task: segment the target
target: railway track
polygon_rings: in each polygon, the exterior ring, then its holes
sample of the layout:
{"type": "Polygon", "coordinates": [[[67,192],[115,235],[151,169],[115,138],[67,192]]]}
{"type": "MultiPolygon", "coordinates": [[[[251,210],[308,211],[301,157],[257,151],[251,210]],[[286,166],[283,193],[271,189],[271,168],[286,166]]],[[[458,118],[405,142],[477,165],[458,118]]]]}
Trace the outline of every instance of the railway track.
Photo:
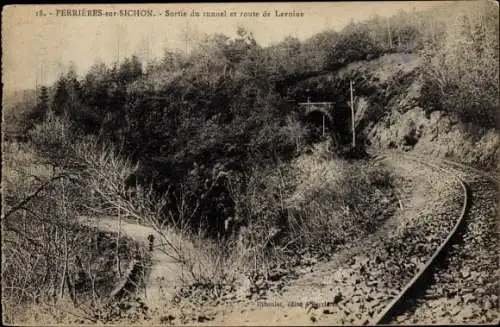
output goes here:
{"type": "Polygon", "coordinates": [[[403,221],[401,228],[385,240],[375,243],[359,256],[352,260],[343,271],[339,268],[336,284],[328,285],[339,290],[333,298],[332,305],[317,317],[329,324],[360,324],[471,323],[491,324],[498,321],[498,287],[497,228],[496,195],[498,191],[498,181],[493,177],[461,165],[409,154],[387,152],[375,156],[374,163],[384,160],[395,154],[392,163],[404,160],[413,162],[404,168],[414,172],[415,176],[424,174],[424,183],[428,183],[431,195],[424,200],[429,202],[424,212],[419,212],[409,221],[403,221]],[[437,188],[432,184],[443,184],[437,188]]]}
{"type": "MultiPolygon", "coordinates": [[[[453,177],[461,186],[463,193],[462,208],[451,229],[432,255],[400,292],[371,320],[371,324],[410,323],[498,323],[498,259],[496,249],[498,215],[495,209],[495,201],[498,190],[498,180],[478,170],[452,162],[435,160],[429,161],[427,157],[407,154],[398,154],[409,159],[441,171],[453,177]]],[[[378,155],[376,160],[383,160],[387,154],[378,155]]]]}
{"type": "MultiPolygon", "coordinates": [[[[283,303],[287,299],[303,299],[308,303],[305,307],[280,309],[259,307],[259,311],[247,315],[247,322],[268,322],[272,320],[275,324],[294,323],[320,325],[412,323],[431,323],[433,319],[406,316],[404,320],[398,319],[417,305],[409,299],[419,297],[419,291],[432,285],[435,274],[460,240],[466,226],[466,220],[472,201],[467,181],[455,172],[426,160],[399,153],[379,154],[373,162],[386,161],[397,171],[401,171],[410,183],[415,179],[417,187],[410,187],[403,209],[396,215],[394,229],[368,240],[366,244],[355,248],[346,256],[340,254],[341,259],[333,264],[328,263],[287,289],[287,293],[282,296],[274,296],[267,299],[272,303],[283,303]]],[[[242,314],[238,311],[233,319],[241,322],[242,314]]],[[[235,322],[222,319],[224,323],[235,322]]]]}

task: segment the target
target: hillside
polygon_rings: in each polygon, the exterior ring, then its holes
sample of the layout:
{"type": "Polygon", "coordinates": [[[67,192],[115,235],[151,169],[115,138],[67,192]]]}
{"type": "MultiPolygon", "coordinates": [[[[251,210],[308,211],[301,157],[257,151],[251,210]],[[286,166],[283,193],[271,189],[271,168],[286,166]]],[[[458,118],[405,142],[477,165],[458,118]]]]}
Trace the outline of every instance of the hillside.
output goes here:
{"type": "MultiPolygon", "coordinates": [[[[142,323],[203,322],[213,319],[202,314],[204,308],[243,303],[247,306],[274,297],[286,302],[295,296],[317,296],[339,261],[338,291],[330,288],[327,296],[350,309],[338,309],[335,323],[367,323],[426,262],[459,214],[461,220],[471,207],[470,217],[485,223],[471,229],[490,239],[488,227],[496,212],[491,200],[498,193],[493,184],[472,183],[478,202],[467,199],[471,192],[456,171],[438,158],[450,159],[476,171],[472,177],[463,172],[468,183],[500,169],[500,131],[497,122],[499,106],[499,16],[495,6],[485,1],[440,6],[426,11],[400,12],[390,17],[375,17],[348,25],[339,31],[329,29],[303,40],[290,36],[271,46],[260,46],[251,31],[239,26],[231,36],[222,33],[206,34],[184,52],[166,49],[161,57],[146,61],[136,54],[109,64],[97,62],[79,77],[73,65],[52,85],[4,96],[2,128],[10,136],[2,139],[2,220],[8,241],[3,244],[2,281],[8,280],[3,297],[6,322],[24,324],[44,318],[47,323],[142,323]],[[284,293],[283,289],[292,284],[295,291],[284,293]],[[316,286],[304,286],[304,279],[316,286]]],[[[488,267],[479,272],[488,285],[487,304],[477,310],[491,314],[481,322],[497,319],[491,303],[495,302],[490,250],[482,258],[488,267]]],[[[239,313],[229,310],[233,320],[239,313]]]]}
{"type": "Polygon", "coordinates": [[[478,126],[475,122],[463,122],[456,114],[441,110],[431,111],[425,108],[426,96],[422,89],[424,82],[423,71],[425,67],[422,57],[417,54],[397,53],[384,55],[378,59],[353,62],[335,72],[307,79],[295,85],[290,92],[304,98],[300,91],[307,89],[313,98],[340,103],[347,102],[344,94],[336,92],[340,85],[346,85],[349,80],[354,80],[354,90],[359,102],[363,102],[363,110],[355,116],[359,127],[358,132],[366,144],[375,148],[387,149],[412,150],[427,154],[489,169],[497,169],[500,143],[500,135],[496,129],[478,126]]]}

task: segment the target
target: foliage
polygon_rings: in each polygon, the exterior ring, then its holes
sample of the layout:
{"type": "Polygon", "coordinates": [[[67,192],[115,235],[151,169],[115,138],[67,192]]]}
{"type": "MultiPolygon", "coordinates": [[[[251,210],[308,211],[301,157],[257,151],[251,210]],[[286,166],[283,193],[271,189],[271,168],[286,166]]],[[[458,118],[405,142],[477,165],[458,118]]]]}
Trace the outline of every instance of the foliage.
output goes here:
{"type": "MultiPolygon", "coordinates": [[[[173,215],[176,222],[183,221],[178,202],[191,210],[188,220],[192,233],[201,226],[213,238],[235,231],[225,231],[226,221],[236,221],[249,188],[277,195],[276,191],[264,190],[256,186],[254,179],[279,180],[276,174],[280,163],[288,163],[311,145],[310,130],[301,121],[302,117],[288,100],[301,101],[311,97],[321,101],[333,101],[337,103],[332,125],[339,143],[350,142],[349,118],[349,81],[353,81],[355,86],[358,130],[383,118],[387,107],[393,107],[396,95],[404,93],[415,76],[402,71],[385,79],[365,71],[347,68],[367,63],[374,58],[395,52],[410,53],[425,58],[421,70],[424,81],[421,99],[428,111],[442,109],[483,126],[493,126],[498,106],[498,14],[487,4],[482,4],[474,14],[458,14],[470,4],[456,10],[449,6],[437,7],[425,12],[401,12],[389,18],[375,17],[363,22],[352,22],[340,31],[326,30],[303,41],[291,36],[274,45],[261,47],[250,32],[240,27],[233,37],[221,34],[204,35],[191,50],[184,53],[165,50],[163,57],[144,65],[136,55],[113,64],[95,63],[82,79],[71,69],[52,86],[40,90],[38,105],[32,109],[31,139],[41,154],[71,167],[82,163],[72,162],[71,146],[60,143],[66,137],[76,140],[89,136],[98,145],[119,149],[120,156],[130,164],[111,184],[107,181],[97,181],[96,185],[115,185],[114,191],[127,187],[152,186],[154,196],[164,196],[165,205],[161,217],[173,215]]],[[[279,220],[290,213],[282,210],[263,208],[260,214],[279,220]]],[[[245,223],[259,220],[259,215],[246,214],[245,223]]],[[[271,199],[262,198],[248,203],[272,203],[271,199]]],[[[268,225],[256,224],[256,229],[268,230],[268,225]]],[[[116,203],[117,198],[107,198],[107,202],[116,203]]],[[[342,182],[339,187],[353,187],[342,182]]]]}
{"type": "MultiPolygon", "coordinates": [[[[67,302],[82,309],[87,306],[100,306],[105,299],[120,276],[113,268],[117,255],[124,265],[136,256],[140,259],[141,253],[135,252],[136,244],[132,240],[122,237],[119,249],[112,234],[82,225],[77,219],[82,212],[82,205],[90,199],[82,190],[79,179],[70,170],[63,166],[52,165],[29,151],[27,147],[9,143],[5,153],[9,155],[2,168],[2,179],[4,206],[2,213],[2,301],[4,320],[9,323],[19,323],[27,307],[48,305],[56,309],[67,302]]],[[[40,131],[48,131],[46,127],[40,131]]]]}
{"type": "MultiPolygon", "coordinates": [[[[81,80],[72,69],[57,81],[48,100],[45,90],[40,93],[40,103],[34,112],[35,116],[51,120],[60,119],[74,135],[95,135],[99,143],[111,142],[139,166],[137,173],[146,176],[160,194],[168,184],[178,198],[182,188],[188,191],[187,201],[193,206],[205,191],[205,185],[212,183],[218,169],[237,176],[256,160],[273,167],[280,160],[287,161],[298,153],[308,131],[289,118],[294,110],[284,97],[291,96],[300,101],[310,95],[322,101],[349,102],[349,80],[354,80],[357,96],[379,104],[378,110],[367,110],[366,119],[378,120],[383,114],[383,108],[395,93],[404,91],[408,77],[404,74],[378,86],[370,74],[347,74],[324,78],[324,71],[334,71],[359,60],[369,60],[390,52],[417,52],[423,49],[428,64],[423,72],[426,80],[423,98],[428,98],[429,110],[444,109],[470,120],[473,111],[479,124],[492,125],[498,105],[498,33],[497,17],[486,4],[474,15],[450,16],[451,9],[440,7],[428,12],[401,12],[390,18],[375,17],[363,22],[351,23],[340,31],[323,31],[302,42],[293,37],[287,37],[280,43],[263,48],[255,40],[251,32],[240,27],[232,38],[223,34],[205,35],[189,53],[179,53],[166,50],[163,57],[144,68],[137,56],[127,58],[110,66],[100,63],[95,64],[81,80]],[[451,22],[448,17],[463,17],[451,22]]],[[[192,222],[196,226],[204,221],[216,235],[224,220],[233,215],[234,205],[223,182],[204,200],[192,222]]],[[[340,142],[348,142],[350,135],[343,114],[349,107],[338,108],[334,122],[340,142]]],[[[53,140],[37,140],[35,126],[33,136],[47,154],[55,145],[53,140]]]]}
{"type": "MultiPolygon", "coordinates": [[[[80,214],[113,215],[119,212],[151,226],[160,236],[163,251],[186,269],[191,283],[207,286],[212,292],[235,280],[235,270],[258,267],[274,256],[290,252],[292,256],[305,249],[331,253],[335,245],[354,240],[373,231],[391,212],[392,176],[383,169],[339,159],[338,144],[312,141],[313,130],[290,100],[301,101],[311,97],[318,101],[332,101],[336,103],[332,126],[339,144],[350,142],[350,80],[354,83],[357,130],[361,130],[380,121],[414,82],[424,80],[419,101],[428,113],[435,110],[446,111],[486,128],[495,125],[498,107],[498,14],[483,2],[475,11],[459,12],[476,4],[461,6],[458,12],[449,5],[424,12],[401,12],[389,18],[375,17],[363,22],[352,22],[340,31],[326,30],[302,41],[292,36],[266,48],[258,44],[250,31],[239,27],[233,37],[221,34],[203,36],[188,53],[165,50],[163,57],[144,65],[136,55],[111,64],[97,63],[81,78],[73,67],[52,85],[43,86],[18,106],[10,106],[4,121],[19,133],[29,130],[30,143],[36,148],[36,165],[25,170],[10,161],[7,172],[4,217],[8,247],[2,262],[2,274],[10,307],[15,309],[18,303],[63,297],[66,290],[94,300],[90,309],[100,315],[89,320],[111,320],[122,313],[119,307],[102,307],[95,291],[113,281],[112,256],[118,255],[126,261],[135,254],[128,241],[118,254],[105,252],[112,247],[111,237],[81,226],[74,218],[80,214]],[[405,69],[390,61],[386,66],[399,66],[386,75],[361,68],[398,51],[403,59],[409,53],[424,60],[419,70],[405,69]],[[99,261],[96,252],[104,254],[105,260],[99,261]]],[[[404,144],[418,142],[421,127],[413,124],[404,135],[404,144]]],[[[490,134],[483,143],[492,144],[497,140],[490,134]]]]}
{"type": "Polygon", "coordinates": [[[499,74],[499,42],[498,11],[493,9],[490,3],[476,4],[475,10],[464,13],[455,14],[451,19],[451,23],[447,26],[445,38],[440,48],[426,53],[424,94],[423,98],[429,98],[425,105],[430,109],[441,109],[456,114],[465,121],[471,121],[478,125],[490,127],[496,126],[499,104],[498,100],[499,88],[498,78],[499,74]]]}
{"type": "Polygon", "coordinates": [[[373,231],[379,223],[389,215],[385,210],[390,209],[390,194],[393,177],[384,168],[371,168],[364,166],[360,163],[349,163],[343,160],[329,157],[327,151],[314,150],[312,155],[300,157],[293,162],[293,172],[290,176],[296,186],[292,193],[285,200],[288,216],[289,233],[291,238],[296,240],[299,246],[314,246],[343,244],[373,231]]]}

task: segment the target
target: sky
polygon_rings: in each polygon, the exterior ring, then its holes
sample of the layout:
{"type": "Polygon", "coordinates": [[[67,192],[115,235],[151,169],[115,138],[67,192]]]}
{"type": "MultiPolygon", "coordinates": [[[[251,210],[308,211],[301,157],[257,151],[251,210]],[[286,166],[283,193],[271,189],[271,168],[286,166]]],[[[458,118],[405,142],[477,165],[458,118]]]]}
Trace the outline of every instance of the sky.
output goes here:
{"type": "Polygon", "coordinates": [[[423,10],[443,3],[435,1],[380,1],[378,2],[358,2],[230,3],[162,4],[148,5],[144,4],[96,5],[14,5],[4,7],[2,13],[2,79],[4,91],[31,89],[37,85],[50,84],[73,63],[78,74],[84,74],[92,64],[102,60],[109,64],[120,58],[137,54],[145,58],[160,57],[165,48],[186,50],[185,38],[186,32],[191,37],[205,33],[222,33],[233,37],[238,26],[244,27],[252,33],[259,44],[264,46],[281,41],[284,37],[291,35],[303,40],[326,29],[340,30],[352,20],[357,21],[367,19],[375,15],[390,16],[401,10],[423,10]],[[116,16],[68,16],[72,9],[87,10],[99,9],[116,16]],[[154,16],[148,17],[120,16],[120,9],[123,13],[133,14],[133,10],[149,10],[154,16]],[[276,17],[276,11],[302,13],[302,17],[276,17]],[[203,17],[203,12],[222,12],[226,12],[227,17],[203,17]],[[166,16],[167,12],[185,12],[187,16],[166,16]],[[258,13],[259,17],[241,15],[241,13],[258,13]],[[201,17],[193,17],[189,14],[194,10],[199,13],[201,17]],[[231,11],[236,13],[237,17],[228,17],[231,11]],[[269,13],[269,17],[263,17],[264,10],[269,13]]]}

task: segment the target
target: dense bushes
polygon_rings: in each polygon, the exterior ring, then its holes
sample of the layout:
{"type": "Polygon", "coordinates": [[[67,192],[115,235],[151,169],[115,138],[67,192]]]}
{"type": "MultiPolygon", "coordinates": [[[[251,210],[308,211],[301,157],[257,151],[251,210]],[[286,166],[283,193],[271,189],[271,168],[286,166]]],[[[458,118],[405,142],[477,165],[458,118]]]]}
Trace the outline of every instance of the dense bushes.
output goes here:
{"type": "MultiPolygon", "coordinates": [[[[264,48],[258,45],[251,33],[240,28],[233,39],[221,34],[206,36],[189,54],[166,51],[163,58],[146,65],[133,56],[109,67],[103,63],[94,65],[82,80],[71,70],[39,98],[44,99],[36,109],[34,118],[57,116],[67,122],[73,136],[91,134],[101,143],[111,142],[141,167],[140,172],[161,194],[167,184],[178,198],[182,188],[189,191],[188,201],[193,207],[206,190],[204,185],[213,185],[217,170],[240,176],[255,161],[274,167],[278,161],[288,161],[296,155],[308,132],[289,118],[295,110],[285,99],[286,95],[300,101],[310,96],[317,100],[337,102],[339,117],[335,117],[334,124],[340,142],[349,142],[350,131],[346,128],[348,119],[349,81],[354,80],[356,96],[366,98],[370,105],[364,119],[379,120],[385,113],[384,109],[397,94],[405,91],[412,76],[402,73],[386,81],[376,82],[382,77],[361,73],[341,73],[338,69],[362,60],[369,60],[395,51],[416,53],[425,49],[423,98],[428,102],[428,110],[441,109],[456,113],[465,120],[475,120],[479,125],[492,126],[498,104],[498,16],[485,4],[473,15],[463,15],[455,23],[452,9],[441,7],[425,12],[401,13],[389,18],[374,17],[368,21],[350,24],[341,31],[324,31],[302,42],[290,36],[281,43],[264,48]],[[338,70],[339,74],[323,75],[325,71],[338,70]],[[52,114],[43,113],[48,107],[52,114]]],[[[218,202],[228,209],[233,205],[223,184],[212,187],[193,219],[195,225],[206,220],[214,228],[233,215],[232,209],[218,210],[218,202]]],[[[52,140],[39,140],[41,147],[53,148],[52,140]]],[[[370,123],[363,121],[360,129],[370,123]]]]}
{"type": "Polygon", "coordinates": [[[292,176],[296,186],[292,194],[285,199],[291,235],[302,246],[313,246],[321,249],[322,245],[333,245],[351,241],[374,230],[381,222],[390,215],[390,210],[384,211],[390,207],[393,177],[386,171],[380,168],[371,168],[360,163],[349,163],[343,160],[320,156],[321,151],[315,151],[311,156],[302,156],[292,163],[293,171],[292,176]]]}
{"type": "Polygon", "coordinates": [[[427,110],[438,109],[458,115],[463,121],[472,122],[480,126],[493,127],[497,126],[497,121],[499,104],[498,100],[499,88],[499,28],[498,24],[499,20],[498,11],[494,4],[487,2],[475,3],[474,11],[452,13],[444,39],[435,50],[426,53],[425,57],[424,72],[425,83],[423,91],[423,98],[429,100],[425,103],[427,110]]]}
{"type": "Polygon", "coordinates": [[[235,204],[235,221],[244,221],[247,247],[265,244],[270,247],[305,248],[323,248],[324,254],[340,243],[351,241],[355,238],[372,231],[381,221],[389,216],[390,210],[383,212],[390,207],[391,197],[392,177],[386,170],[367,167],[360,163],[350,163],[339,158],[335,159],[327,141],[317,145],[310,155],[303,155],[295,159],[289,164],[281,164],[277,166],[264,168],[255,166],[240,177],[228,180],[231,196],[235,204]]]}
{"type": "MultiPolygon", "coordinates": [[[[117,247],[116,235],[81,225],[78,218],[90,204],[90,195],[82,187],[81,180],[67,167],[50,163],[60,162],[60,157],[46,157],[41,160],[25,143],[3,143],[3,150],[7,158],[2,166],[3,209],[2,216],[2,305],[3,320],[9,323],[20,323],[32,320],[28,311],[31,306],[40,313],[47,306],[56,316],[65,305],[78,306],[81,311],[81,318],[90,321],[96,321],[102,318],[95,312],[85,312],[89,308],[102,306],[110,291],[120,278],[120,274],[115,268],[118,264],[123,271],[131,259],[147,259],[135,241],[122,237],[117,247]]],[[[41,142],[52,140],[62,150],[69,146],[60,134],[55,135],[47,134],[51,127],[61,127],[57,122],[51,122],[49,126],[40,125],[35,132],[41,142]]]]}
{"type": "Polygon", "coordinates": [[[498,106],[498,14],[485,4],[473,14],[451,15],[439,8],[435,13],[402,13],[387,19],[376,17],[363,23],[351,23],[341,32],[325,31],[302,42],[292,37],[263,49],[246,30],[239,29],[234,39],[221,35],[206,36],[190,53],[165,52],[164,58],[146,65],[133,56],[113,65],[95,64],[82,79],[72,69],[52,86],[40,88],[27,102],[8,112],[5,122],[18,135],[27,130],[37,153],[36,164],[28,163],[29,169],[16,169],[16,162],[10,162],[6,171],[5,214],[7,251],[2,263],[9,311],[15,311],[19,303],[63,296],[69,290],[82,298],[98,299],[97,288],[103,295],[116,278],[112,266],[117,256],[125,262],[137,254],[128,240],[115,250],[110,236],[81,226],[75,219],[80,214],[128,216],[153,227],[159,233],[164,252],[184,267],[194,285],[206,285],[213,290],[234,282],[235,274],[264,266],[272,260],[296,258],[305,251],[313,255],[330,256],[337,245],[353,241],[373,231],[391,214],[395,204],[392,193],[394,175],[347,157],[364,156],[363,138],[401,148],[423,147],[419,139],[436,138],[457,121],[432,111],[446,111],[483,127],[469,129],[486,134],[476,143],[442,140],[436,150],[446,155],[467,153],[473,163],[490,163],[498,153],[498,135],[486,129],[494,125],[498,106]],[[320,143],[312,137],[314,121],[309,126],[290,100],[307,100],[336,102],[331,129],[338,135],[320,143]],[[340,154],[338,149],[351,141],[349,82],[354,81],[358,146],[340,154]],[[27,202],[22,199],[40,187],[41,192],[27,202]],[[430,118],[430,123],[422,110],[413,108],[419,100],[430,118]],[[54,172],[34,173],[54,166],[54,172]],[[364,131],[379,122],[370,135],[364,131]]]}

